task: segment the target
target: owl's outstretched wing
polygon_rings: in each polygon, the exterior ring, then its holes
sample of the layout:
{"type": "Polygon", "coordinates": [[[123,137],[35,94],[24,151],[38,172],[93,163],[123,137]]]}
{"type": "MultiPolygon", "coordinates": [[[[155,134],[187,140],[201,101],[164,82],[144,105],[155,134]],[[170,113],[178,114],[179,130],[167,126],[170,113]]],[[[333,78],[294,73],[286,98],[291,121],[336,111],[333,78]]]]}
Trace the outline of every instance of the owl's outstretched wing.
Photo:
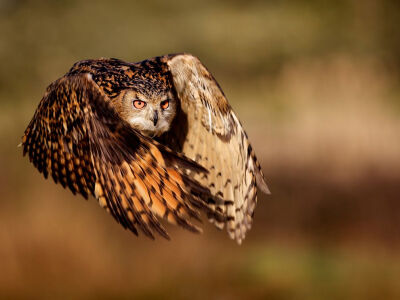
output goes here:
{"type": "MultiPolygon", "coordinates": [[[[50,85],[24,135],[22,143],[24,156],[27,153],[34,166],[47,178],[50,174],[56,183],[60,182],[64,187],[68,187],[74,193],[81,193],[86,199],[90,193],[97,198],[100,204],[121,224],[137,235],[137,227],[152,239],[154,231],[169,239],[167,233],[156,217],[157,216],[196,232],[200,229],[189,221],[190,217],[198,218],[196,207],[204,208],[210,213],[209,203],[203,202],[204,194],[209,194],[209,190],[203,187],[183,173],[187,168],[198,174],[206,174],[205,170],[197,164],[133,130],[121,119],[110,105],[107,97],[94,82],[89,74],[66,76],[50,85]]],[[[217,215],[223,219],[222,214],[217,215]]]]}
{"type": "MultiPolygon", "coordinates": [[[[252,219],[257,200],[257,185],[264,193],[270,193],[264,179],[263,174],[247,136],[240,122],[228,102],[223,92],[214,78],[200,61],[194,56],[187,54],[179,54],[161,57],[160,61],[168,66],[177,95],[180,100],[181,110],[171,128],[170,132],[163,137],[163,141],[168,145],[183,152],[186,156],[193,159],[209,170],[209,174],[195,174],[194,178],[209,188],[213,194],[231,202],[224,205],[216,205],[214,209],[228,215],[227,227],[230,237],[236,239],[239,244],[244,239],[246,231],[251,227],[252,219]]],[[[218,227],[222,228],[225,224],[210,216],[210,220],[218,227]]]]}

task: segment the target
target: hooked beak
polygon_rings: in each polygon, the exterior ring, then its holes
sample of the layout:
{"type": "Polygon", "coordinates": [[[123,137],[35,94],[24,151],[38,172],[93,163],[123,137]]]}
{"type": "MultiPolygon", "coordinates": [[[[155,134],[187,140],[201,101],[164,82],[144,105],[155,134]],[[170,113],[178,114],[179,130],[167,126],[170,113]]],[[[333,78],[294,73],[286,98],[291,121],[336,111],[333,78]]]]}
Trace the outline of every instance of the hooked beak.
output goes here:
{"type": "Polygon", "coordinates": [[[153,123],[155,127],[158,121],[158,112],[156,109],[154,112],[153,119],[153,123]]]}

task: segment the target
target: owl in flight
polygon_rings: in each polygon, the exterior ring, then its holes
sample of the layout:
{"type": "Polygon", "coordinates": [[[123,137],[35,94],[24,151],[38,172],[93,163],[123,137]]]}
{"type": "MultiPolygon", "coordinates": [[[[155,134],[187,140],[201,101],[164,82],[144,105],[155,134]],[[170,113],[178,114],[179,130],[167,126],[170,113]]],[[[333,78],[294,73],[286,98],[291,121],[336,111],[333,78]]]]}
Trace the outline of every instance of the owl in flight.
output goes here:
{"type": "Polygon", "coordinates": [[[154,58],[135,63],[130,63],[115,59],[86,60],[75,63],[66,75],[52,83],[48,88],[22,138],[23,152],[46,179],[50,174],[55,182],[69,188],[74,194],[79,193],[86,198],[91,195],[125,228],[137,235],[139,230],[153,239],[155,231],[169,240],[168,234],[160,222],[160,218],[195,232],[202,230],[192,223],[192,219],[200,220],[199,210],[205,211],[210,221],[222,229],[225,225],[230,237],[241,243],[250,228],[257,200],[257,186],[265,193],[269,193],[259,164],[242,125],[232,109],[219,85],[203,64],[194,56],[187,54],[174,54],[154,58]]]}

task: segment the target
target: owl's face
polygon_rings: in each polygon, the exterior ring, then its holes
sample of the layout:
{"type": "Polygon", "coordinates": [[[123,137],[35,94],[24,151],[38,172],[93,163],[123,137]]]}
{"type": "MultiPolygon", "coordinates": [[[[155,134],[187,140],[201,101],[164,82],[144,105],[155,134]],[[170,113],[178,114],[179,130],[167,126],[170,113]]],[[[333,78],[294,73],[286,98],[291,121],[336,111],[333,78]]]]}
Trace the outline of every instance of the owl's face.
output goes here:
{"type": "Polygon", "coordinates": [[[122,92],[114,104],[117,111],[126,122],[146,136],[154,137],[159,136],[165,132],[168,131],[176,113],[176,100],[172,92],[168,91],[157,93],[141,93],[137,91],[128,89],[122,92]]]}

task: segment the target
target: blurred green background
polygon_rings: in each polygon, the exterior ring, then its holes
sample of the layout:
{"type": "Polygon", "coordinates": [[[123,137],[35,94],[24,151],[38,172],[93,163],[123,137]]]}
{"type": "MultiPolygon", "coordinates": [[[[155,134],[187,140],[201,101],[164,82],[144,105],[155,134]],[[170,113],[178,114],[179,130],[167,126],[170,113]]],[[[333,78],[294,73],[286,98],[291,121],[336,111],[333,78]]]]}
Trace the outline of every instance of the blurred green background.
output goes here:
{"type": "Polygon", "coordinates": [[[68,298],[273,299],[400,299],[400,84],[400,2],[387,0],[297,1],[106,1],[0,1],[0,298],[68,298]],[[173,241],[139,239],[125,231],[91,199],[87,202],[42,177],[22,155],[17,145],[47,85],[65,73],[76,61],[87,58],[114,57],[133,62],[173,52],[189,52],[199,57],[216,77],[246,128],[264,170],[272,196],[260,195],[253,227],[240,247],[230,240],[225,232],[221,232],[204,222],[204,235],[194,235],[174,226],[167,226],[173,241]]]}

